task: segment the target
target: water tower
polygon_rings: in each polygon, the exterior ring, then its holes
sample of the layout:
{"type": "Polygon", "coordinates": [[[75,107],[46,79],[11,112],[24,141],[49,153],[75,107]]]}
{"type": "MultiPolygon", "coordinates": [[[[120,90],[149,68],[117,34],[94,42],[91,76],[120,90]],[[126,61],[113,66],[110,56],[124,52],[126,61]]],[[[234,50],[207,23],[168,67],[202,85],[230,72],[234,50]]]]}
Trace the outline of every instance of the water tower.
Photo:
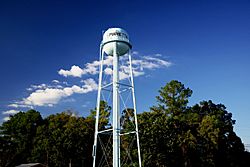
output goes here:
{"type": "Polygon", "coordinates": [[[130,42],[127,32],[120,28],[109,28],[103,35],[103,39],[100,46],[100,57],[99,80],[98,92],[97,96],[96,115],[95,132],[93,150],[93,167],[102,166],[122,167],[125,163],[141,167],[141,160],[139,140],[135,94],[131,54],[131,50],[132,46],[130,42]],[[110,126],[100,127],[100,117],[101,111],[100,106],[101,101],[107,101],[108,104],[110,99],[110,102],[111,109],[110,126]],[[133,145],[137,151],[136,155],[130,152],[133,145]],[[105,99],[105,92],[109,92],[108,99],[105,99]],[[108,141],[111,141],[110,148],[108,150],[108,141]],[[101,139],[102,135],[106,135],[104,140],[101,139]],[[124,94],[126,94],[127,98],[123,98],[124,94]],[[110,140],[108,140],[107,134],[110,136],[110,140]],[[104,79],[109,77],[108,82],[104,79]]]}

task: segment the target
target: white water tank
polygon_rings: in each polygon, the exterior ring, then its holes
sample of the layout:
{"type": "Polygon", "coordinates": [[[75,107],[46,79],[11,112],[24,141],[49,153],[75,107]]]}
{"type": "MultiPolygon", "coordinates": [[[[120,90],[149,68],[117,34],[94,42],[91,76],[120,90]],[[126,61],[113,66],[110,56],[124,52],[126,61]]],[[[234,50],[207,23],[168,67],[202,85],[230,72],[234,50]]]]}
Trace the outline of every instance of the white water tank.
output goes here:
{"type": "Polygon", "coordinates": [[[126,31],[120,28],[109,28],[103,35],[102,46],[105,53],[111,56],[113,55],[114,47],[116,43],[116,51],[118,56],[121,56],[127,53],[132,46],[129,41],[129,37],[126,31]]]}

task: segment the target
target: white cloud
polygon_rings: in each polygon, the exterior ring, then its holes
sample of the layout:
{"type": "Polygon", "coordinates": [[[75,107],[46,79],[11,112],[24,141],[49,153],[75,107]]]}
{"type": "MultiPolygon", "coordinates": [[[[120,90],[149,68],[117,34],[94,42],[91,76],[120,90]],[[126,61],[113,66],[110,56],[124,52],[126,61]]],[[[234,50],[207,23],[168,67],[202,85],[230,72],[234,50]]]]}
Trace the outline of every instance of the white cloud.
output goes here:
{"type": "Polygon", "coordinates": [[[112,75],[113,71],[111,68],[108,67],[104,69],[104,73],[107,75],[112,75]]]}
{"type": "MultiPolygon", "coordinates": [[[[120,80],[124,80],[125,79],[130,78],[130,72],[126,70],[122,70],[124,71],[119,71],[119,76],[120,80]]],[[[133,77],[137,77],[145,74],[145,72],[143,71],[141,71],[137,69],[133,68],[133,77]]]]}
{"type": "Polygon", "coordinates": [[[65,98],[67,99],[63,99],[62,102],[66,102],[66,103],[70,102],[74,102],[77,101],[73,98],[65,98]]]}
{"type": "MultiPolygon", "coordinates": [[[[151,63],[159,65],[157,66],[160,67],[165,67],[163,66],[168,67],[169,67],[173,64],[172,63],[162,59],[154,57],[146,56],[144,56],[145,61],[146,60],[151,61],[151,63]]],[[[157,57],[161,57],[160,54],[156,54],[157,57]]]]}
{"type": "Polygon", "coordinates": [[[63,86],[61,85],[56,85],[55,88],[63,88],[63,86]]]}
{"type": "Polygon", "coordinates": [[[134,70],[133,73],[134,77],[137,77],[145,74],[146,73],[142,71],[138,71],[134,70]]]}
{"type": "Polygon", "coordinates": [[[59,89],[54,89],[48,88],[44,90],[37,90],[29,95],[30,96],[24,99],[23,98],[23,103],[27,105],[42,106],[52,106],[57,103],[61,98],[65,96],[63,90],[59,89]]]}
{"type": "Polygon", "coordinates": [[[76,77],[80,77],[84,74],[86,74],[84,72],[79,66],[73,65],[70,70],[68,70],[60,69],[58,73],[61,75],[66,76],[64,77],[71,76],[76,77]]]}
{"type": "Polygon", "coordinates": [[[11,109],[13,110],[9,110],[2,112],[2,114],[7,115],[8,114],[13,115],[19,112],[18,110],[15,110],[11,109]]]}
{"type": "MultiPolygon", "coordinates": [[[[98,74],[99,64],[100,66],[100,61],[94,61],[91,63],[87,63],[85,64],[85,68],[83,68],[83,69],[78,66],[74,65],[72,66],[70,70],[68,70],[60,69],[58,73],[59,74],[65,77],[71,76],[74,77],[82,77],[82,76],[87,74],[94,75],[98,74]]],[[[108,57],[104,60],[103,61],[103,65],[108,66],[112,65],[112,60],[113,60],[112,56],[106,56],[108,57]]]]}
{"type": "Polygon", "coordinates": [[[63,84],[68,86],[69,85],[68,82],[64,81],[62,82],[63,84]]]}
{"type": "Polygon", "coordinates": [[[132,55],[138,55],[140,53],[138,51],[134,51],[133,50],[132,55]]]}
{"type": "Polygon", "coordinates": [[[84,84],[83,87],[86,91],[89,91],[87,92],[93,91],[98,89],[98,86],[94,79],[90,78],[83,81],[84,84]]]}
{"type": "Polygon", "coordinates": [[[15,102],[13,103],[8,105],[8,107],[19,108],[31,108],[31,109],[34,107],[27,105],[26,105],[20,102],[15,102]]]}
{"type": "MultiPolygon", "coordinates": [[[[28,88],[25,90],[32,91],[40,89],[55,88],[63,88],[63,86],[59,84],[61,82],[57,80],[52,80],[52,84],[47,85],[49,84],[43,84],[37,85],[33,84],[28,88]]],[[[63,82],[62,84],[64,84],[63,82]]]]}
{"type": "Polygon", "coordinates": [[[18,108],[18,104],[14,103],[13,104],[9,104],[8,107],[11,107],[18,108]]]}
{"type": "Polygon", "coordinates": [[[61,82],[57,80],[52,80],[52,83],[59,84],[61,82]]]}
{"type": "Polygon", "coordinates": [[[150,70],[160,68],[169,67],[173,64],[171,62],[158,58],[159,56],[158,57],[144,56],[143,55],[142,59],[136,59],[132,60],[133,67],[134,66],[140,68],[141,71],[145,70],[143,69],[148,69],[150,70]]]}
{"type": "MultiPolygon", "coordinates": [[[[157,54],[150,56],[139,56],[138,57],[139,53],[135,51],[132,54],[132,56],[137,58],[133,58],[132,62],[134,75],[135,77],[140,76],[145,74],[145,70],[150,70],[169,67],[173,64],[172,63],[163,59],[161,54],[157,54]]],[[[80,68],[79,66],[73,65],[70,70],[66,70],[62,69],[57,73],[66,77],[68,76],[77,77],[82,77],[82,76],[87,74],[91,75],[95,75],[98,74],[98,70],[100,63],[100,61],[94,61],[91,63],[86,63],[84,68],[80,68]]],[[[112,56],[107,56],[105,60],[103,61],[104,69],[104,73],[107,75],[112,75],[112,69],[109,67],[112,66],[113,58],[112,56]]],[[[126,60],[126,66],[121,67],[120,76],[121,74],[120,79],[124,79],[128,77],[129,77],[128,66],[128,60],[126,60]],[[127,69],[124,68],[126,67],[127,69]]],[[[127,58],[124,56],[119,59],[123,61],[127,58]]]]}
{"type": "Polygon", "coordinates": [[[5,117],[4,116],[3,121],[9,121],[10,119],[10,117],[5,117]]]}
{"type": "MultiPolygon", "coordinates": [[[[24,98],[20,103],[19,101],[19,105],[36,106],[52,106],[56,104],[62,99],[66,97],[68,97],[76,93],[77,94],[84,94],[92,91],[97,90],[97,84],[93,79],[89,78],[90,79],[83,80],[83,84],[84,83],[82,87],[75,85],[74,85],[70,87],[60,88],[51,88],[39,89],[33,92],[26,98],[24,98]]],[[[15,105],[18,106],[18,104],[15,105]]]]}
{"type": "Polygon", "coordinates": [[[38,85],[31,85],[31,88],[36,89],[42,89],[47,88],[47,85],[45,84],[42,84],[38,85]]]}
{"type": "Polygon", "coordinates": [[[32,91],[38,89],[44,89],[49,87],[51,87],[45,84],[35,85],[34,84],[32,85],[28,88],[25,90],[32,91]]]}
{"type": "MultiPolygon", "coordinates": [[[[89,78],[85,80],[81,80],[82,86],[73,85],[71,86],[65,81],[52,80],[52,84],[49,85],[45,84],[35,85],[31,85],[27,90],[32,91],[27,97],[20,101],[18,101],[8,105],[9,107],[20,108],[18,107],[25,108],[32,108],[35,106],[52,106],[56,104],[60,101],[74,94],[83,94],[97,90],[98,86],[94,79],[89,78]]],[[[150,56],[140,56],[138,52],[132,52],[132,59],[133,73],[134,77],[145,75],[150,70],[158,69],[162,68],[166,68],[172,65],[172,63],[164,59],[164,58],[161,54],[157,54],[150,56]]],[[[85,75],[97,75],[99,71],[99,66],[101,62],[99,61],[92,61],[94,62],[84,64],[84,69],[74,64],[69,70],[61,69],[57,73],[65,77],[71,76],[80,78],[85,75]]],[[[120,57],[121,62],[120,67],[119,76],[121,80],[125,79],[130,77],[128,57],[127,55],[120,57]]],[[[107,56],[103,61],[103,70],[104,74],[112,77],[113,69],[112,71],[113,56],[107,56]]]]}
{"type": "MultiPolygon", "coordinates": [[[[135,58],[132,60],[133,72],[134,77],[136,77],[141,76],[146,74],[146,71],[144,70],[152,70],[162,68],[166,68],[171,66],[172,64],[172,63],[161,58],[160,59],[161,55],[159,54],[155,54],[157,55],[149,56],[144,56],[135,58]]],[[[129,67],[129,63],[127,57],[126,59],[126,55],[119,59],[126,62],[122,65],[120,65],[120,69],[119,76],[121,80],[125,79],[130,77],[129,67]]],[[[112,70],[109,66],[104,68],[104,74],[108,75],[112,75],[112,70]]],[[[138,52],[135,52],[131,54],[136,57],[136,55],[138,55],[138,52]]]]}
{"type": "Polygon", "coordinates": [[[25,89],[28,91],[32,91],[34,89],[30,88],[25,89]]]}
{"type": "Polygon", "coordinates": [[[124,72],[121,72],[120,70],[119,75],[119,79],[122,80],[128,78],[129,78],[129,74],[128,74],[124,72]]]}

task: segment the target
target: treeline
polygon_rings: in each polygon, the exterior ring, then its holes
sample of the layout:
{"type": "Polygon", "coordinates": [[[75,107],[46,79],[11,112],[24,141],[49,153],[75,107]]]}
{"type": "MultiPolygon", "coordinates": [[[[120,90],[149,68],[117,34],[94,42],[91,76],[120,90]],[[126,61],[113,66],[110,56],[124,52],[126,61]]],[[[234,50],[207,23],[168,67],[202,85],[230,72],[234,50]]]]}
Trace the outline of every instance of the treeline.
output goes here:
{"type": "MultiPolygon", "coordinates": [[[[181,83],[177,81],[171,81],[161,88],[157,97],[157,105],[150,108],[150,111],[138,114],[139,131],[142,159],[142,165],[145,167],[246,167],[250,166],[250,153],[246,151],[241,140],[234,131],[233,126],[236,122],[232,118],[232,114],[226,110],[225,106],[221,104],[215,104],[211,101],[203,101],[193,106],[188,106],[188,98],[192,95],[192,91],[181,83]]],[[[51,115],[46,118],[42,118],[39,112],[34,110],[30,110],[26,112],[20,112],[12,116],[10,120],[2,124],[0,134],[0,167],[12,167],[23,163],[34,162],[42,163],[52,167],[67,167],[70,162],[72,167],[85,166],[89,167],[92,166],[92,151],[95,121],[95,109],[92,109],[88,117],[79,117],[70,112],[65,112],[51,115]]],[[[111,107],[106,102],[102,101],[100,105],[101,113],[101,126],[108,126],[111,107]]],[[[133,120],[130,109],[123,111],[122,120],[133,120]]],[[[128,163],[123,166],[138,166],[138,163],[128,163]]],[[[130,124],[125,122],[124,126],[130,129],[130,124]]],[[[136,150],[132,151],[132,156],[136,155],[136,150]]]]}

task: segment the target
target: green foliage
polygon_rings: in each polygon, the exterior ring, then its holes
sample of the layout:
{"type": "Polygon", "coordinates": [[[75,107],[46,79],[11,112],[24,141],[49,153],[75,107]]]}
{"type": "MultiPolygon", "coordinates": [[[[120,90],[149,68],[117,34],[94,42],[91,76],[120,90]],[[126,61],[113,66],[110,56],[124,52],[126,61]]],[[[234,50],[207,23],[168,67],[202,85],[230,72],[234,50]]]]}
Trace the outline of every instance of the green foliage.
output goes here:
{"type": "Polygon", "coordinates": [[[56,167],[67,166],[71,162],[72,166],[92,165],[92,156],[91,156],[94,131],[94,120],[76,116],[75,114],[68,112],[64,112],[55,115],[51,115],[43,120],[39,112],[32,110],[25,112],[21,112],[11,117],[9,121],[5,122],[1,127],[1,134],[0,138],[1,146],[1,156],[0,158],[1,166],[10,166],[10,167],[18,165],[22,163],[37,162],[56,167]]]}
{"type": "Polygon", "coordinates": [[[167,114],[172,114],[175,116],[176,116],[182,112],[186,107],[188,103],[188,99],[192,94],[192,90],[188,89],[190,88],[185,88],[183,84],[182,83],[175,80],[172,80],[172,81],[168,83],[163,87],[159,90],[160,95],[156,97],[158,102],[158,107],[157,109],[166,113],[167,114]]]}
{"type": "Polygon", "coordinates": [[[8,121],[3,123],[1,127],[1,141],[3,145],[3,153],[2,151],[3,156],[1,156],[1,163],[4,162],[3,166],[13,166],[17,165],[22,162],[28,162],[28,160],[31,155],[31,154],[33,147],[33,141],[36,134],[36,129],[40,126],[42,122],[42,118],[39,112],[38,112],[34,110],[30,110],[26,112],[20,112],[10,117],[12,118],[8,121]],[[7,150],[5,153],[5,149],[7,150]]]}
{"type": "Polygon", "coordinates": [[[226,111],[226,107],[221,104],[215,104],[211,101],[204,101],[191,107],[187,107],[188,99],[192,94],[192,90],[185,88],[183,84],[177,81],[172,81],[158,91],[161,95],[157,96],[158,105],[151,108],[151,112],[145,112],[139,115],[140,124],[139,125],[143,157],[143,162],[144,166],[162,166],[189,167],[226,166],[230,167],[237,166],[244,166],[245,164],[242,158],[245,154],[243,145],[240,139],[233,130],[233,126],[236,122],[232,118],[232,114],[226,111]]]}
{"type": "Polygon", "coordinates": [[[35,144],[36,144],[38,149],[33,151],[33,161],[40,161],[39,157],[43,157],[43,162],[51,166],[66,166],[71,161],[72,164],[80,162],[79,167],[82,162],[83,158],[87,158],[89,156],[85,153],[90,152],[88,143],[93,141],[93,127],[94,126],[90,127],[83,117],[78,117],[73,114],[63,112],[63,113],[52,115],[45,119],[45,123],[37,132],[37,136],[35,144]]]}
{"type": "MultiPolygon", "coordinates": [[[[232,119],[232,114],[226,110],[225,106],[221,104],[215,104],[211,101],[203,101],[192,106],[188,106],[188,99],[192,94],[192,90],[185,87],[181,82],[173,80],[160,89],[159,96],[156,97],[158,104],[150,108],[150,112],[144,112],[138,115],[139,131],[142,159],[142,163],[144,167],[219,167],[223,166],[228,167],[247,167],[250,163],[250,153],[245,151],[244,146],[241,140],[234,131],[233,127],[236,121],[232,119]]],[[[71,166],[92,166],[92,150],[96,113],[96,109],[92,109],[88,118],[80,117],[73,113],[69,112],[64,112],[49,116],[43,119],[38,111],[32,110],[25,112],[21,112],[11,117],[9,121],[3,123],[0,127],[0,167],[13,167],[22,163],[34,162],[38,162],[55,167],[62,167],[67,166],[71,162],[71,166]]],[[[125,129],[130,130],[134,130],[134,120],[133,109],[128,108],[122,112],[121,123],[122,133],[127,133],[125,129]]],[[[121,137],[121,155],[128,153],[125,148],[132,148],[129,153],[132,159],[137,156],[136,143],[130,144],[134,139],[132,135],[125,135],[121,137]]],[[[109,127],[109,119],[111,108],[106,102],[101,101],[100,106],[100,124],[99,129],[103,129],[109,127]]],[[[122,166],[138,166],[137,162],[124,161],[127,162],[122,166]]],[[[104,137],[102,141],[107,141],[109,138],[104,137]]]]}
{"type": "MultiPolygon", "coordinates": [[[[103,101],[100,101],[99,116],[99,129],[102,129],[106,127],[104,126],[107,126],[109,122],[109,119],[111,108],[112,107],[108,106],[107,102],[103,101]]],[[[90,111],[90,115],[86,118],[91,119],[94,121],[95,121],[96,115],[96,109],[97,111],[96,107],[95,109],[90,111]]]]}

